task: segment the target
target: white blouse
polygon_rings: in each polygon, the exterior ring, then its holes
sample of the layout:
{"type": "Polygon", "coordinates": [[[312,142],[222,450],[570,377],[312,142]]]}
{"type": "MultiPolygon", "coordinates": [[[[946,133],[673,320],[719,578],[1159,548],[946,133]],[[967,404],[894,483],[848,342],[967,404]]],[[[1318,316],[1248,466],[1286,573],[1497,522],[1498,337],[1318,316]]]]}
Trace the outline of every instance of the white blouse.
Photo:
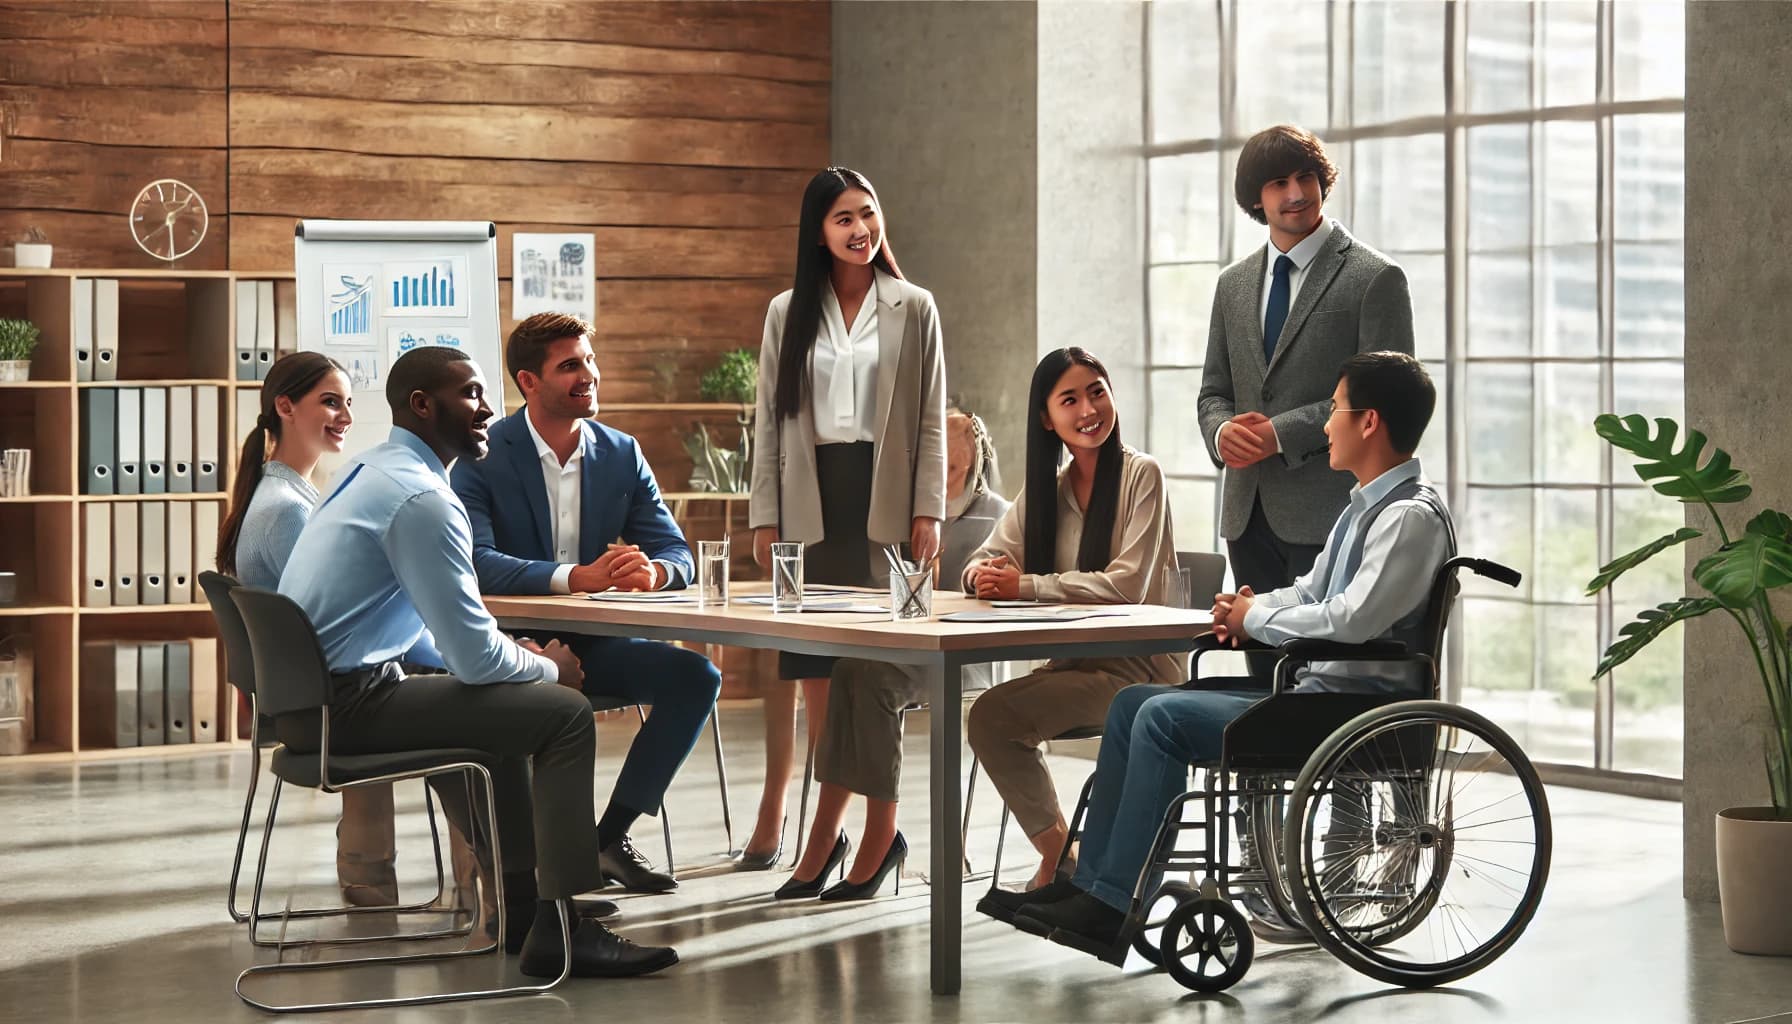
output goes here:
{"type": "Polygon", "coordinates": [[[817,444],[874,441],[878,364],[880,352],[877,316],[877,289],[875,281],[862,302],[850,330],[845,325],[843,310],[830,282],[823,290],[821,321],[811,355],[811,402],[817,444]]]}

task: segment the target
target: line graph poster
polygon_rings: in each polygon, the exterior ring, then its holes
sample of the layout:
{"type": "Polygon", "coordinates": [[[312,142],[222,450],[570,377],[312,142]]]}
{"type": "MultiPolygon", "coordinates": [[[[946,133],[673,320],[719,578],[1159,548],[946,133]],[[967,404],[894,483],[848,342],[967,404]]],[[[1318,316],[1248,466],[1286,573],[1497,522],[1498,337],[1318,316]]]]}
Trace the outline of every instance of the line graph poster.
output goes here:
{"type": "Polygon", "coordinates": [[[573,313],[589,321],[595,319],[595,289],[593,252],[594,234],[544,234],[518,233],[513,236],[512,316],[519,320],[541,312],[573,313]]]}
{"type": "Polygon", "coordinates": [[[464,317],[468,315],[468,280],[467,264],[464,257],[451,257],[437,260],[389,262],[382,266],[385,295],[385,315],[389,317],[464,317]]]}
{"type": "Polygon", "coordinates": [[[325,343],[337,345],[367,345],[373,342],[373,334],[375,289],[378,279],[376,266],[357,264],[335,264],[323,266],[325,343]]]}

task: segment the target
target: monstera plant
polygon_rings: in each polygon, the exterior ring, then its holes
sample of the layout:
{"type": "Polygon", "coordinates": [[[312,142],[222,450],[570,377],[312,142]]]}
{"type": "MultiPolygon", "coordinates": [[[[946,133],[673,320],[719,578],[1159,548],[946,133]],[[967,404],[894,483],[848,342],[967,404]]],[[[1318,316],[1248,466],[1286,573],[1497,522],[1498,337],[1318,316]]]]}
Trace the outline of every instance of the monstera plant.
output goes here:
{"type": "MultiPolygon", "coordinates": [[[[1731,808],[1719,813],[1717,824],[1719,878],[1727,941],[1738,952],[1792,954],[1792,901],[1782,881],[1784,863],[1792,862],[1792,637],[1772,605],[1773,592],[1792,584],[1792,518],[1778,510],[1763,510],[1733,534],[1717,507],[1745,501],[1753,491],[1747,474],[1735,468],[1728,452],[1711,445],[1700,431],[1683,429],[1671,419],[1631,416],[1597,416],[1594,428],[1603,439],[1640,459],[1635,471],[1657,492],[1686,504],[1699,504],[1708,512],[1720,546],[1695,564],[1691,575],[1705,594],[1685,597],[1640,612],[1636,620],[1623,627],[1598,664],[1593,679],[1602,677],[1630,659],[1675,623],[1710,614],[1728,615],[1740,630],[1756,666],[1769,708],[1769,735],[1764,749],[1771,802],[1771,808],[1731,808]]],[[[1612,561],[1586,586],[1588,595],[1596,594],[1648,559],[1705,535],[1701,530],[1683,527],[1612,561]]]]}

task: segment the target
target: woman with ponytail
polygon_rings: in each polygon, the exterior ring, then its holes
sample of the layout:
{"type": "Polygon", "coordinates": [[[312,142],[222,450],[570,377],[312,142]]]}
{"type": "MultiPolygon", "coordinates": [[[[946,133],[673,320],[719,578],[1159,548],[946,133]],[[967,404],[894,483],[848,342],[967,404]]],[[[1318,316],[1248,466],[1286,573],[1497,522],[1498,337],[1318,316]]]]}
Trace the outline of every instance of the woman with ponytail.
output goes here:
{"type": "MultiPolygon", "coordinates": [[[[228,517],[223,521],[217,546],[219,571],[236,577],[247,586],[276,590],[290,552],[320,499],[310,477],[325,453],[341,453],[352,419],[351,383],[340,363],[318,352],[295,352],[275,362],[260,391],[260,408],[255,427],[243,441],[228,517]]],[[[389,785],[351,789],[343,793],[343,816],[338,829],[338,875],[345,899],[354,905],[379,906],[397,903],[392,790],[389,785]]]]}
{"type": "MultiPolygon", "coordinates": [[[[987,543],[962,574],[965,591],[979,598],[1086,604],[1163,603],[1165,570],[1176,565],[1172,525],[1163,471],[1151,457],[1122,444],[1109,376],[1097,357],[1073,346],[1046,354],[1033,374],[1027,418],[1026,475],[1023,488],[987,543]]],[[[1180,683],[1185,672],[1175,657],[1162,655],[1053,660],[1034,672],[986,691],[971,707],[966,730],[970,745],[1042,858],[1032,886],[1049,883],[1068,832],[1039,744],[1074,728],[1100,728],[1114,694],[1132,683],[1180,683]]],[[[1006,895],[993,884],[978,909],[1000,917],[1006,895]]]]}

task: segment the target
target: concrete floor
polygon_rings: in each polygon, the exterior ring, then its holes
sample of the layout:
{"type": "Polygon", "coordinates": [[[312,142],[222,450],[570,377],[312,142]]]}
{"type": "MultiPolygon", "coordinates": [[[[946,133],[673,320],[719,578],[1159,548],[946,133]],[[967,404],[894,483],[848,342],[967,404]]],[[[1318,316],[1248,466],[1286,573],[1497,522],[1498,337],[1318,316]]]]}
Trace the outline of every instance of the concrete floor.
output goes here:
{"type": "MultiPolygon", "coordinates": [[[[1678,806],[1571,790],[1551,790],[1556,837],[1554,870],[1544,904],[1527,934],[1499,963],[1451,989],[1407,993],[1358,976],[1320,951],[1260,946],[1251,974],[1223,996],[1196,996],[1136,959],[1122,972],[967,912],[963,994],[951,999],[928,994],[924,767],[905,778],[912,856],[901,893],[868,904],[788,906],[766,897],[784,875],[726,871],[714,770],[706,740],[673,790],[672,816],[683,887],[673,896],[624,898],[621,929],[634,939],[676,944],[685,962],[654,978],[616,982],[572,981],[547,997],[339,1015],[366,1022],[427,1020],[1016,1021],[1484,1022],[1724,1022],[1792,1019],[1792,960],[1742,957],[1724,947],[1717,908],[1680,899],[1678,806]]],[[[231,981],[258,954],[224,912],[224,886],[247,769],[246,753],[74,767],[0,767],[0,1021],[220,1021],[261,1019],[233,995],[231,981]]],[[[335,798],[295,792],[285,801],[269,878],[278,900],[329,899],[335,798]]],[[[513,978],[514,962],[485,957],[450,966],[314,973],[301,990],[279,979],[260,989],[274,998],[393,994],[435,985],[482,985],[513,978]]],[[[760,781],[758,705],[724,706],[736,824],[748,828],[760,781]]],[[[419,786],[401,792],[400,877],[421,882],[428,860],[419,786]]],[[[622,719],[601,725],[599,779],[609,779],[634,727],[622,719]]],[[[981,795],[971,856],[985,866],[994,847],[997,807],[981,795]]],[[[1064,796],[1073,797],[1089,763],[1053,758],[1064,796]]],[[[926,720],[916,717],[909,730],[910,764],[925,765],[926,720]]],[[[658,831],[648,821],[635,831],[642,849],[659,858],[658,831]]],[[[1011,874],[1028,870],[1017,855],[1011,874]]]]}

